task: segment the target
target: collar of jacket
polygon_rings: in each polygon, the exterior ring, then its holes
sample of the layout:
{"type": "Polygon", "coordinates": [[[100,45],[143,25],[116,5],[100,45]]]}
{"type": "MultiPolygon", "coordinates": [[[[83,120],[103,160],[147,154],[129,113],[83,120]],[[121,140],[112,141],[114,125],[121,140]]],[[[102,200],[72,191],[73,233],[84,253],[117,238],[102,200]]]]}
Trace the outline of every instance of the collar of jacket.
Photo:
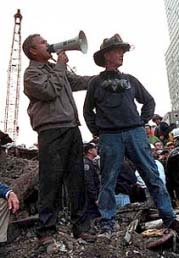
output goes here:
{"type": "Polygon", "coordinates": [[[48,62],[49,63],[43,63],[36,61],[32,60],[31,59],[30,64],[36,67],[41,68],[45,67],[46,65],[49,66],[47,65],[51,66],[52,63],[48,62]]]}

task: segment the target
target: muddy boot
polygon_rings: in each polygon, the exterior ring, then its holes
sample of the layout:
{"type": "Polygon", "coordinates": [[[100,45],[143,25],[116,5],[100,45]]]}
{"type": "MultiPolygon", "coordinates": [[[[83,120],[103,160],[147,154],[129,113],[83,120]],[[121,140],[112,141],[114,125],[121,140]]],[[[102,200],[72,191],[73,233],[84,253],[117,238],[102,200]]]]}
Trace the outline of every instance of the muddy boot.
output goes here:
{"type": "Polygon", "coordinates": [[[111,218],[113,219],[108,219],[102,218],[100,222],[99,221],[100,225],[100,233],[98,234],[98,238],[102,238],[103,237],[110,239],[111,238],[113,231],[114,233],[115,219],[111,218]]]}

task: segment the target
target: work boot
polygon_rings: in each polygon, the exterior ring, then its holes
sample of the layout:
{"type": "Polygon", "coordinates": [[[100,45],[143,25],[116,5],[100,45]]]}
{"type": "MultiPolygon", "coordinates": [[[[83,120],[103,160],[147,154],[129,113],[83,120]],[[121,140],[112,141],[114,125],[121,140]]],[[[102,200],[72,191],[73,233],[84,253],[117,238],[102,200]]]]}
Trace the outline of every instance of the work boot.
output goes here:
{"type": "Polygon", "coordinates": [[[100,229],[100,234],[99,232],[98,237],[104,237],[110,239],[114,230],[115,220],[113,219],[108,219],[102,218],[99,223],[100,229]]]}
{"type": "Polygon", "coordinates": [[[81,226],[80,228],[80,225],[74,224],[72,228],[73,235],[76,239],[80,238],[86,241],[87,242],[95,242],[96,240],[96,235],[91,230],[90,226],[90,222],[91,221],[87,220],[83,223],[83,230],[81,226]]]}

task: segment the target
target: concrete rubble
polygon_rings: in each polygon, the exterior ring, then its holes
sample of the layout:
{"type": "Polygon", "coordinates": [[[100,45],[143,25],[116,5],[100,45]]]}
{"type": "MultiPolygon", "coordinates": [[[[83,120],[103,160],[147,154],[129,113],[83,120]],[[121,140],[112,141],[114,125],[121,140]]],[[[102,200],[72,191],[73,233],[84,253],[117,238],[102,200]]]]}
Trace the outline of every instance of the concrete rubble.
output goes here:
{"type": "MultiPolygon", "coordinates": [[[[74,239],[72,235],[68,209],[66,207],[64,211],[59,213],[59,218],[58,229],[55,238],[56,242],[47,248],[38,245],[35,230],[38,221],[37,204],[38,180],[30,184],[32,186],[29,197],[24,191],[21,199],[22,203],[21,208],[16,216],[12,216],[9,228],[8,235],[9,242],[6,247],[7,255],[8,258],[48,258],[46,257],[61,258],[122,258],[126,257],[131,258],[170,258],[179,257],[179,251],[178,238],[174,232],[162,228],[162,224],[155,207],[151,206],[147,203],[141,203],[129,204],[118,210],[116,221],[115,231],[110,239],[106,238],[97,238],[96,242],[92,243],[88,243],[81,239],[74,239]],[[151,227],[152,223],[154,228],[151,227]]],[[[0,181],[14,186],[19,179],[26,173],[30,171],[38,171],[38,163],[37,156],[31,155],[26,150],[25,159],[21,153],[21,157],[7,154],[1,150],[0,161],[0,181]]],[[[94,221],[92,224],[92,230],[98,233],[98,223],[94,221]]]]}

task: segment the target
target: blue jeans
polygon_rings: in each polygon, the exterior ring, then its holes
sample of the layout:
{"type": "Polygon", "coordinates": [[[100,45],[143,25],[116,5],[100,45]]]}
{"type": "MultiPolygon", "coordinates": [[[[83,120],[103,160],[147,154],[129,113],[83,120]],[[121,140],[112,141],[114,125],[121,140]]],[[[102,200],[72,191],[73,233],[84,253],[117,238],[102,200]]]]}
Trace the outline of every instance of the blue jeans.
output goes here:
{"type": "Polygon", "coordinates": [[[143,127],[138,127],[120,133],[108,134],[104,134],[100,135],[99,143],[100,147],[101,167],[101,171],[102,175],[101,180],[101,187],[99,197],[99,210],[103,218],[110,219],[114,217],[116,213],[115,187],[118,174],[120,173],[120,168],[123,162],[125,155],[135,164],[137,169],[145,183],[152,197],[157,208],[158,208],[160,217],[163,219],[165,226],[169,226],[176,217],[172,207],[169,195],[162,181],[159,176],[157,166],[152,156],[150,145],[149,145],[145,131],[143,127]]]}

